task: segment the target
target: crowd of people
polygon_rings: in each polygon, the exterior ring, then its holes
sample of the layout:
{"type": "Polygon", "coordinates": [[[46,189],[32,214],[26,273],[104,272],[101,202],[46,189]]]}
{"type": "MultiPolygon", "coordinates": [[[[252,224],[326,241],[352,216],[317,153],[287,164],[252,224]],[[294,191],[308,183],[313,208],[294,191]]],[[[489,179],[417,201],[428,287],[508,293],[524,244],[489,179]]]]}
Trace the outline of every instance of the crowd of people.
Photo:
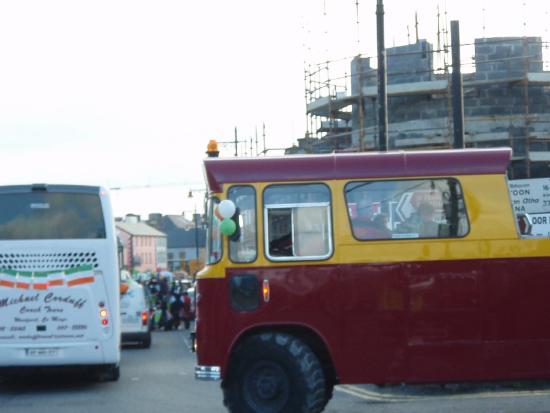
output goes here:
{"type": "Polygon", "coordinates": [[[150,298],[151,326],[151,330],[165,330],[163,331],[178,330],[182,325],[187,331],[194,318],[194,312],[192,306],[192,299],[189,295],[186,284],[176,280],[171,280],[167,277],[158,274],[150,279],[145,285],[148,289],[150,298]]]}

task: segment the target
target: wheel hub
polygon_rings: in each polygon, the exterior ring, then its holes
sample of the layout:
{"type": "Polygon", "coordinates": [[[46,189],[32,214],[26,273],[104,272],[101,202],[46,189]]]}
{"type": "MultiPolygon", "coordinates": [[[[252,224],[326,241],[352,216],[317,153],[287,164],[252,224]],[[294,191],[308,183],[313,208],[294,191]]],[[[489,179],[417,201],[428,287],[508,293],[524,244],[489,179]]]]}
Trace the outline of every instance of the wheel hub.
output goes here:
{"type": "Polygon", "coordinates": [[[260,411],[278,412],[284,407],[288,399],[290,387],[288,377],[284,370],[279,364],[268,361],[259,361],[253,367],[245,377],[244,384],[249,391],[245,393],[245,398],[249,399],[250,405],[263,409],[260,411]]]}

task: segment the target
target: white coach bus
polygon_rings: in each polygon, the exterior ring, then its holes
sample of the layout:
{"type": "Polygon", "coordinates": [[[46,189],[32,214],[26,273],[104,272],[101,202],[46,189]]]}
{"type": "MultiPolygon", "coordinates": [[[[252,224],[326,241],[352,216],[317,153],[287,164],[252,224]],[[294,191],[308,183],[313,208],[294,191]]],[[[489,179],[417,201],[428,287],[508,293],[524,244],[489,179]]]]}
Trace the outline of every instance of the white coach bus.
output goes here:
{"type": "Polygon", "coordinates": [[[101,187],[35,184],[15,186],[0,186],[0,375],[23,372],[38,367],[69,367],[84,368],[104,380],[119,380],[120,336],[119,279],[116,237],[108,193],[101,187]]]}

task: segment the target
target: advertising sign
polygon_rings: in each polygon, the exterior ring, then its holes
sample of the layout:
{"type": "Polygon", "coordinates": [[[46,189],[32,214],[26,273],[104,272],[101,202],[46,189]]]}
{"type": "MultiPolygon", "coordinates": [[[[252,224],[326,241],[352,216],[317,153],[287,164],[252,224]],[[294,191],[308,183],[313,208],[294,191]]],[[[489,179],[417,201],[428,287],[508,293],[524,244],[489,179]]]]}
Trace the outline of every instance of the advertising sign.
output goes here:
{"type": "Polygon", "coordinates": [[[508,184],[514,210],[516,214],[529,213],[527,214],[550,213],[550,178],[537,178],[534,179],[510,180],[508,184]]]}
{"type": "Polygon", "coordinates": [[[512,201],[513,209],[516,214],[529,214],[532,222],[532,226],[531,235],[535,237],[550,237],[550,178],[538,178],[534,179],[513,180],[509,181],[509,189],[512,201]]]}
{"type": "Polygon", "coordinates": [[[90,334],[89,328],[93,325],[92,320],[93,309],[89,291],[85,288],[74,288],[87,284],[92,285],[95,279],[92,267],[88,266],[84,266],[63,271],[41,272],[26,272],[7,269],[0,269],[0,343],[43,340],[82,340],[90,334]]]}

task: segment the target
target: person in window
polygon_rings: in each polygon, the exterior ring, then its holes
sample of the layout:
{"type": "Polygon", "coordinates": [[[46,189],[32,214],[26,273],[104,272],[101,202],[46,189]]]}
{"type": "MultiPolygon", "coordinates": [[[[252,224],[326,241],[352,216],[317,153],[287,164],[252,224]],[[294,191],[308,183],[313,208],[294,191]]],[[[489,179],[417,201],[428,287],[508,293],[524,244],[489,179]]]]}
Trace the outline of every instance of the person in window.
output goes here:
{"type": "Polygon", "coordinates": [[[357,238],[366,240],[385,239],[391,238],[391,234],[388,228],[388,219],[386,214],[382,213],[374,215],[371,219],[368,213],[368,209],[366,207],[363,211],[359,206],[357,216],[353,221],[353,230],[354,234],[357,238]]]}
{"type": "Polygon", "coordinates": [[[417,212],[419,217],[418,232],[420,237],[437,237],[439,234],[439,224],[434,221],[435,214],[435,210],[432,204],[426,203],[421,203],[417,209],[417,212]]]}

